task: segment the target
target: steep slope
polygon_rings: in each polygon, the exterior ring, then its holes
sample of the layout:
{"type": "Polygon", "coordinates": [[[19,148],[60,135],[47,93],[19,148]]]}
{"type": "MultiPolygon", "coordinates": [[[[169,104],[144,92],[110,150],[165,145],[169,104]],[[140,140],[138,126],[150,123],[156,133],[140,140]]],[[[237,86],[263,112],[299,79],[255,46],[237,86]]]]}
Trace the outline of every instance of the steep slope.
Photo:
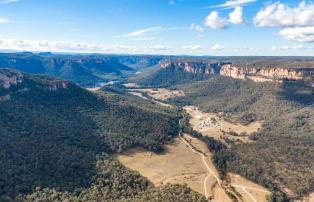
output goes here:
{"type": "MultiPolygon", "coordinates": [[[[107,93],[97,95],[84,90],[70,82],[44,76],[34,76],[7,69],[0,69],[0,98],[7,97],[0,100],[0,165],[0,200],[15,198],[28,201],[42,200],[49,201],[68,200],[72,201],[119,200],[145,197],[149,194],[162,196],[168,189],[155,189],[147,180],[123,167],[113,158],[109,154],[137,146],[146,148],[153,151],[161,151],[163,143],[170,141],[178,133],[176,113],[144,101],[138,100],[139,106],[134,104],[134,97],[130,98],[126,95],[107,93]],[[97,192],[93,188],[97,186],[97,192]]],[[[203,201],[201,197],[185,187],[168,187],[184,193],[181,197],[185,197],[189,202],[193,198],[203,201]]],[[[163,196],[171,200],[171,196],[163,196]]]]}
{"type": "Polygon", "coordinates": [[[140,84],[140,85],[158,87],[167,87],[179,84],[184,84],[188,82],[195,81],[199,81],[208,79],[212,75],[204,74],[192,74],[188,72],[179,70],[174,66],[170,66],[167,68],[156,68],[142,75],[138,75],[134,77],[131,77],[127,80],[130,82],[134,82],[140,84]]]}

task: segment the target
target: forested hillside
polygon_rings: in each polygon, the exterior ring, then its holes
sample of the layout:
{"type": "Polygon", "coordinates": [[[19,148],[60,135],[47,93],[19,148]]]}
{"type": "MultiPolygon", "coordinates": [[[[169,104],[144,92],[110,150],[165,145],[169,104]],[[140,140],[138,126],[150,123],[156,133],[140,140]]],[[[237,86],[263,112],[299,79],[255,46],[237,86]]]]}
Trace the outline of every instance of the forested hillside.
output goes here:
{"type": "Polygon", "coordinates": [[[155,188],[144,178],[126,169],[109,154],[120,152],[133,147],[141,147],[158,152],[162,151],[162,145],[172,139],[178,132],[177,123],[178,117],[176,112],[161,108],[153,104],[128,95],[121,95],[110,92],[105,92],[100,95],[93,94],[69,82],[44,76],[35,76],[3,69],[0,72],[0,115],[0,165],[0,200],[18,198],[22,200],[31,201],[41,200],[46,201],[59,201],[64,200],[75,201],[116,200],[132,200],[136,198],[140,200],[149,196],[163,198],[168,201],[185,198],[189,201],[203,201],[202,197],[183,186],[172,186],[160,189],[155,188]],[[169,189],[178,192],[178,195],[170,194],[169,189]],[[134,100],[140,103],[135,105],[134,100]]]}
{"type": "Polygon", "coordinates": [[[173,67],[171,68],[164,68],[166,69],[158,68],[156,69],[146,73],[142,75],[133,76],[128,79],[129,82],[134,82],[144,86],[151,87],[168,87],[179,84],[184,84],[189,82],[196,81],[206,80],[206,79],[210,78],[210,75],[202,74],[193,74],[182,71],[178,71],[173,67]]]}

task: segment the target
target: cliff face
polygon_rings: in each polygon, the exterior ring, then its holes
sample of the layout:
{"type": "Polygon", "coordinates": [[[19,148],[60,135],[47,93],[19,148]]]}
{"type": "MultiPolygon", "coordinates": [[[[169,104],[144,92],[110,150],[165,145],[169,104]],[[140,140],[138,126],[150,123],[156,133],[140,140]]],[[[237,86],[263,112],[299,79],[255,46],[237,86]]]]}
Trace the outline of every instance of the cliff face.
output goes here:
{"type": "Polygon", "coordinates": [[[58,81],[50,83],[49,88],[49,90],[54,91],[56,91],[60,89],[67,89],[69,85],[69,82],[67,81],[58,81]]]}
{"type": "MultiPolygon", "coordinates": [[[[286,79],[289,80],[294,80],[296,81],[305,79],[305,77],[310,76],[311,76],[311,72],[307,71],[290,69],[280,68],[266,68],[268,69],[249,67],[242,67],[230,65],[223,65],[221,68],[220,74],[224,76],[228,76],[233,78],[242,79],[250,79],[256,82],[266,82],[270,81],[281,82],[286,79]]],[[[312,72],[313,76],[314,74],[314,69],[312,72]]]]}
{"type": "Polygon", "coordinates": [[[220,69],[223,64],[219,63],[198,62],[174,62],[164,61],[160,63],[160,66],[163,68],[173,68],[177,70],[182,70],[186,72],[193,73],[201,73],[214,75],[215,74],[219,74],[220,70],[220,69]]]}
{"type": "Polygon", "coordinates": [[[230,77],[237,79],[247,80],[248,79],[252,80],[256,82],[278,82],[280,83],[284,80],[291,80],[295,81],[304,80],[311,80],[313,86],[314,76],[314,68],[302,69],[275,68],[265,68],[250,66],[244,66],[222,63],[197,62],[166,62],[161,62],[160,65],[163,68],[174,68],[178,70],[181,70],[192,73],[198,73],[213,74],[225,76],[230,77]]]}
{"type": "Polygon", "coordinates": [[[23,75],[20,73],[14,70],[2,69],[0,69],[0,87],[7,89],[11,87],[11,85],[17,85],[17,84],[22,82],[23,75]]]}

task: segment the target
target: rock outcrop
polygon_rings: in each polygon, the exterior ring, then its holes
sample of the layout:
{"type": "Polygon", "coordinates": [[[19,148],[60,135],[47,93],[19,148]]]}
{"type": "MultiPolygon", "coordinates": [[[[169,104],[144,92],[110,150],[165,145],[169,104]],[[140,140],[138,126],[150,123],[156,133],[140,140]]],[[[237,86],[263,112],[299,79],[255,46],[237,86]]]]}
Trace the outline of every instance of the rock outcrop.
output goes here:
{"type": "Polygon", "coordinates": [[[14,70],[8,69],[0,69],[0,87],[3,88],[7,89],[11,87],[13,85],[17,85],[17,84],[22,82],[23,76],[20,72],[14,70]]]}
{"type": "Polygon", "coordinates": [[[215,74],[219,74],[221,66],[225,64],[221,63],[217,63],[199,62],[174,62],[164,61],[160,63],[160,66],[163,68],[174,68],[177,70],[182,70],[186,72],[193,73],[202,73],[214,75],[215,74]]]}
{"type": "Polygon", "coordinates": [[[50,82],[49,89],[49,90],[54,91],[56,91],[60,89],[67,89],[69,87],[69,83],[71,82],[68,81],[55,81],[51,83],[50,82]]]}
{"type": "Polygon", "coordinates": [[[305,77],[314,75],[314,70],[313,68],[311,73],[311,71],[306,71],[301,69],[297,69],[275,68],[263,68],[236,66],[230,64],[228,65],[223,65],[221,68],[220,74],[224,76],[227,76],[238,79],[248,79],[252,80],[256,82],[267,82],[272,81],[277,82],[281,82],[284,80],[292,80],[296,81],[305,79],[305,77]]]}

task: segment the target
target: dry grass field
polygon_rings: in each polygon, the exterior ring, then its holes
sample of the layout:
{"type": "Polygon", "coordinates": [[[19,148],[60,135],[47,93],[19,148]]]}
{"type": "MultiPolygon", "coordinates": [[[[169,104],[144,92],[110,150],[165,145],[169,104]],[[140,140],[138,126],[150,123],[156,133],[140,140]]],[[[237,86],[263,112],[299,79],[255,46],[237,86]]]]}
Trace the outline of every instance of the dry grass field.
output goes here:
{"type": "MultiPolygon", "coordinates": [[[[143,92],[148,93],[146,94],[154,99],[159,100],[166,100],[171,98],[183,96],[185,95],[183,91],[175,90],[170,90],[163,88],[159,88],[157,89],[129,89],[130,91],[143,92]]],[[[130,86],[129,84],[128,86],[130,86]]]]}
{"type": "MultiPolygon", "coordinates": [[[[162,154],[156,154],[140,149],[134,149],[124,154],[118,156],[118,159],[127,167],[138,172],[149,179],[156,186],[161,186],[167,183],[178,184],[186,184],[194,190],[212,199],[216,202],[230,202],[232,201],[226,193],[223,187],[218,184],[215,176],[219,175],[211,160],[212,155],[208,150],[206,145],[201,141],[185,134],[184,138],[196,151],[202,153],[205,157],[205,161],[209,168],[207,168],[204,163],[200,154],[195,153],[179,138],[175,139],[173,143],[166,146],[166,152],[162,154]],[[209,172],[209,169],[214,173],[209,172]]],[[[241,196],[241,201],[246,202],[252,202],[251,194],[257,202],[262,202],[266,201],[267,192],[262,192],[266,189],[247,180],[237,175],[229,174],[229,186],[231,185],[248,187],[251,189],[245,188],[245,192],[241,187],[235,187],[235,189],[241,196]],[[254,189],[259,189],[262,191],[253,190],[254,189]]],[[[225,184],[226,182],[221,183],[225,184]]]]}
{"type": "Polygon", "coordinates": [[[229,183],[234,187],[237,192],[241,194],[243,201],[254,201],[261,202],[266,201],[267,196],[270,194],[265,188],[246,179],[238,175],[232,173],[228,173],[228,178],[230,181],[229,183]]]}
{"type": "Polygon", "coordinates": [[[131,169],[139,172],[146,177],[157,186],[160,186],[167,183],[182,184],[186,183],[194,190],[200,193],[204,194],[204,187],[203,182],[208,172],[206,168],[203,164],[202,159],[196,154],[192,153],[186,145],[178,138],[171,144],[166,146],[166,152],[162,154],[157,154],[143,150],[139,149],[134,149],[118,157],[123,164],[131,169]]]}

